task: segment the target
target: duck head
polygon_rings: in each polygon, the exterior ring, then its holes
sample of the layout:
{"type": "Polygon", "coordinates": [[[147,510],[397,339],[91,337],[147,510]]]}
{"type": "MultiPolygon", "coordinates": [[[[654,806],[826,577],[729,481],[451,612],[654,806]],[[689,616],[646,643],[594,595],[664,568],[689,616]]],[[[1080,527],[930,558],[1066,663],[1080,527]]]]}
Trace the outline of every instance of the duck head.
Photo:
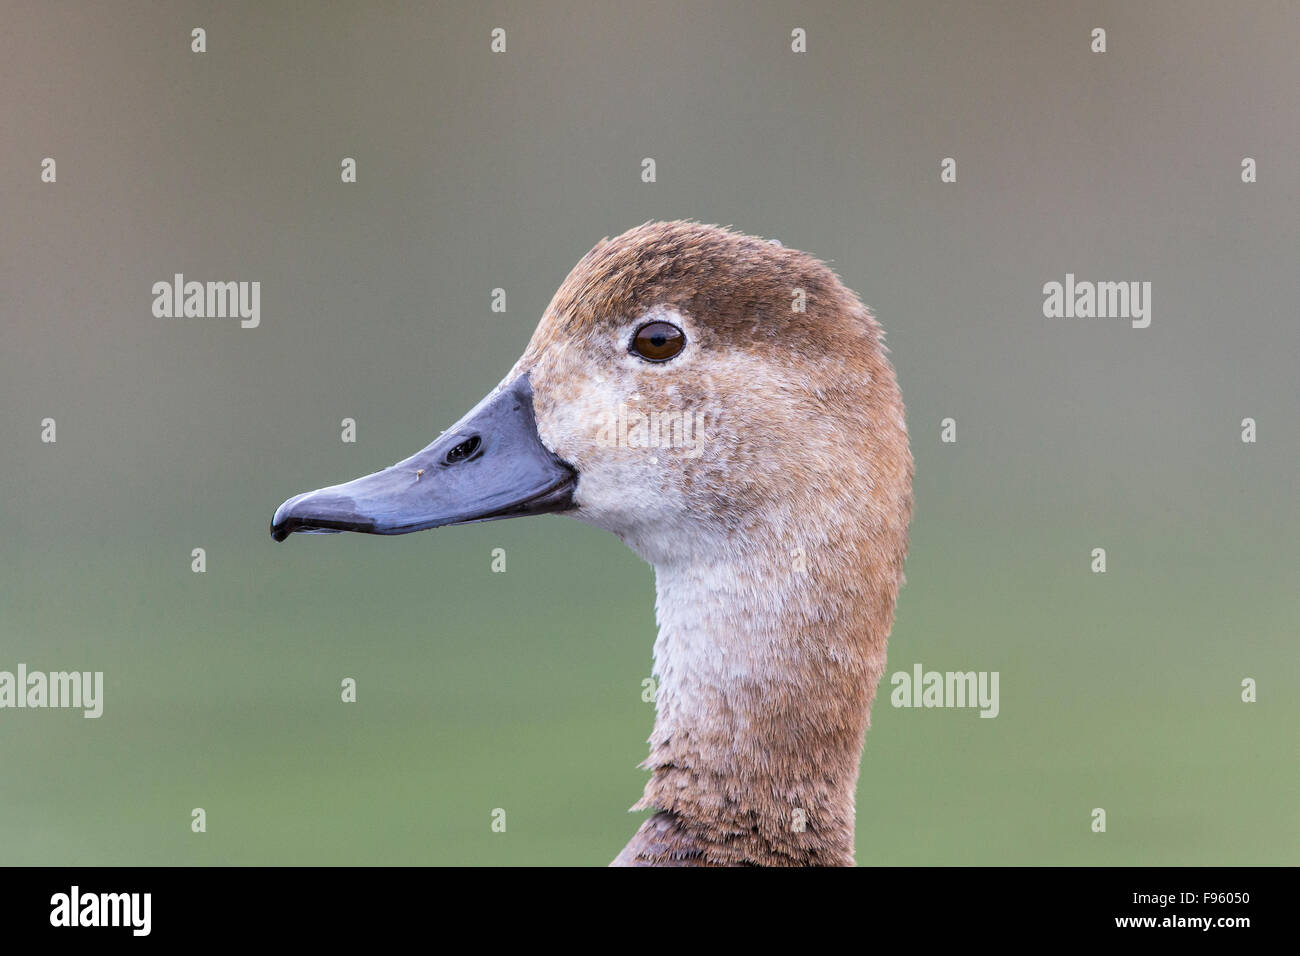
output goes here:
{"type": "MultiPolygon", "coordinates": [[[[277,509],[271,527],[277,541],[296,531],[401,534],[448,525],[559,511],[615,533],[652,563],[672,562],[683,554],[734,547],[737,532],[756,532],[770,539],[774,524],[836,496],[836,486],[858,473],[899,471],[898,436],[906,433],[875,320],[826,267],[800,252],[714,227],[677,222],[646,224],[592,249],[575,267],[549,305],[526,351],[505,379],[471,411],[418,453],[376,474],[292,497],[277,509]],[[870,453],[866,461],[854,461],[855,450],[870,453]]],[[[886,485],[884,507],[897,506],[886,485]]]]}
{"type": "Polygon", "coordinates": [[[901,578],[911,506],[912,465],[899,393],[874,317],[826,266],[802,252],[717,227],[672,221],[646,224],[591,249],[560,286],[520,360],[483,402],[419,453],[372,476],[292,497],[277,509],[270,529],[278,541],[295,532],[405,533],[453,524],[559,511],[614,533],[656,568],[660,632],[655,647],[658,716],[648,767],[654,774],[639,807],[656,810],[618,862],[852,862],[853,791],[861,747],[901,578]],[[791,827],[795,809],[805,825],[791,827]]]}

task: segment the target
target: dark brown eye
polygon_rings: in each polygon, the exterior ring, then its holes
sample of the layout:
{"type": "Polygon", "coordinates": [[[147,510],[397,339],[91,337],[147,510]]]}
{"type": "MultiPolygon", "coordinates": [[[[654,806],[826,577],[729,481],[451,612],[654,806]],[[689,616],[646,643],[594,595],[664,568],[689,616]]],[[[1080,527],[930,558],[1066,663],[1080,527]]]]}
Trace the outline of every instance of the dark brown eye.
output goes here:
{"type": "Polygon", "coordinates": [[[631,351],[650,361],[659,362],[667,361],[677,355],[685,345],[685,337],[681,329],[667,322],[655,321],[641,326],[634,335],[631,347],[631,351]]]}

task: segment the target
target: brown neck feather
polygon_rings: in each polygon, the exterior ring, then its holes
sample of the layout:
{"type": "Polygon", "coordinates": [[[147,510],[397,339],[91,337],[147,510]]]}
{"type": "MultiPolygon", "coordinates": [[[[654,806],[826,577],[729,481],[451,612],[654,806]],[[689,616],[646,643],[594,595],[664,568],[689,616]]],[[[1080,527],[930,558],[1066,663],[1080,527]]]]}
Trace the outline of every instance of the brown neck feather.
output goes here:
{"type": "Polygon", "coordinates": [[[869,534],[856,542],[837,532],[836,540],[822,543],[802,570],[774,575],[772,560],[785,557],[785,549],[773,549],[764,557],[656,568],[661,629],[655,650],[659,689],[656,723],[645,767],[653,773],[636,808],[655,810],[616,860],[614,865],[853,865],[854,801],[859,761],[875,690],[885,664],[885,645],[902,570],[894,534],[869,534]]]}

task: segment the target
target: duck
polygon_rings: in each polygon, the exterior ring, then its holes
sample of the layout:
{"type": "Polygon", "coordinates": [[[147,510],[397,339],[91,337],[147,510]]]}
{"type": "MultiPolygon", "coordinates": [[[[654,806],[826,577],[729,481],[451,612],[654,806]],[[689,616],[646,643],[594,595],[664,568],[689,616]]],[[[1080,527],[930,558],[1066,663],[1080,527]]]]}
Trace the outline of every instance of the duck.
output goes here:
{"type": "Polygon", "coordinates": [[[650,776],[633,810],[650,812],[611,866],[853,866],[855,795],[862,752],[903,575],[912,509],[913,465],[901,394],[878,320],[825,262],[775,241],[692,221],[648,222],[594,245],[560,284],[519,361],[479,404],[415,455],[371,475],[290,497],[274,513],[270,532],[277,542],[297,533],[405,534],[444,526],[543,514],[562,514],[613,533],[654,568],[658,633],[653,646],[656,715],[643,768],[650,776]]]}

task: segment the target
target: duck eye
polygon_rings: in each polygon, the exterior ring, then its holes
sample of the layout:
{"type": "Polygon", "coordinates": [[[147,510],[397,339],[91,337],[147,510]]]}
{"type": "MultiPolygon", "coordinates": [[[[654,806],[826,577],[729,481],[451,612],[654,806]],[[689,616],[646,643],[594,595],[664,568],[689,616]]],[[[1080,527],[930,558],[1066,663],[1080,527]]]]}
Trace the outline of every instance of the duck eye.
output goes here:
{"type": "Polygon", "coordinates": [[[685,337],[681,329],[671,323],[660,321],[654,321],[641,326],[634,335],[630,350],[641,357],[654,362],[664,362],[676,356],[685,345],[685,337]]]}

